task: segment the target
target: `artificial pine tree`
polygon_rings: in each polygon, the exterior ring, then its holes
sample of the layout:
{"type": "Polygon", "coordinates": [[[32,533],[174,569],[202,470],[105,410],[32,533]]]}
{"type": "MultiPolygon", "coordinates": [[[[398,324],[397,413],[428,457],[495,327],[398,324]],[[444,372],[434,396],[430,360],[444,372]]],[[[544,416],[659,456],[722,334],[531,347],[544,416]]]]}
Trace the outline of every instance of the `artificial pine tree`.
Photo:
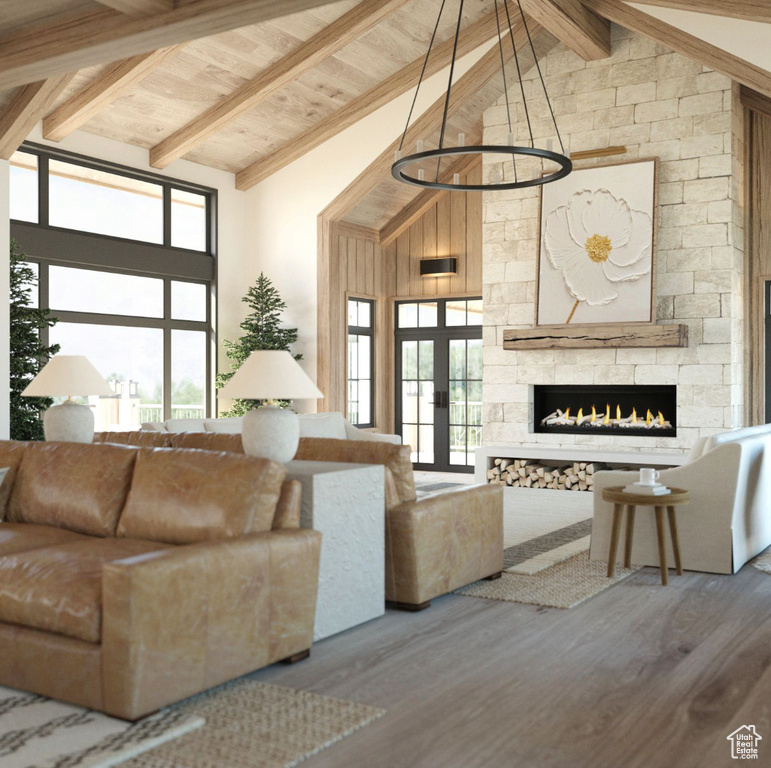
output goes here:
{"type": "MultiPolygon", "coordinates": [[[[254,350],[278,350],[291,351],[289,347],[297,341],[299,331],[295,328],[283,328],[280,324],[281,313],[286,308],[286,304],[268,277],[261,273],[256,282],[242,299],[253,310],[240,325],[245,334],[236,342],[224,340],[226,355],[234,362],[230,372],[217,375],[217,389],[222,388],[231,378],[254,350]]],[[[234,400],[233,407],[221,416],[240,416],[262,405],[260,400],[234,400]]],[[[303,355],[294,355],[295,360],[301,360],[303,355]]],[[[278,401],[285,408],[289,403],[278,401]]]]}
{"type": "Polygon", "coordinates": [[[49,309],[38,309],[31,306],[30,289],[36,287],[37,282],[34,272],[25,262],[26,258],[15,240],[11,240],[10,247],[10,437],[15,440],[42,440],[44,436],[41,415],[44,410],[54,404],[51,398],[30,398],[21,396],[22,392],[52,356],[59,351],[59,345],[45,346],[40,339],[41,330],[51,327],[58,321],[50,315],[49,309]]]}

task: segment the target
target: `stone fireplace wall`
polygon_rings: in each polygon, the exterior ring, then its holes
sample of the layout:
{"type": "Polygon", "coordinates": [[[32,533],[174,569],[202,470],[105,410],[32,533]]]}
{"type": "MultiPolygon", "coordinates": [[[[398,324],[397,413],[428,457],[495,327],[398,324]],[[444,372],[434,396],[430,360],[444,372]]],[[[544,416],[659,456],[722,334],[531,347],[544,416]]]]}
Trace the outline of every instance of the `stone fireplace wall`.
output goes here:
{"type": "MultiPolygon", "coordinates": [[[[659,157],[657,278],[657,322],[689,325],[689,348],[504,351],[503,329],[532,326],[534,322],[539,220],[538,190],[486,193],[484,204],[484,440],[486,444],[544,444],[552,447],[585,444],[596,448],[688,450],[697,438],[742,425],[744,408],[743,260],[743,112],[731,80],[644,38],[614,25],[611,58],[587,63],[560,44],[540,62],[566,147],[573,151],[625,145],[628,152],[617,160],[659,157]],[[676,384],[678,388],[678,436],[673,438],[553,435],[532,433],[532,384],[676,384]]],[[[524,82],[535,135],[541,146],[554,133],[537,73],[530,71],[524,82]]],[[[505,143],[508,130],[504,98],[485,113],[485,143],[505,143]]],[[[510,91],[518,143],[528,135],[518,89],[510,91]]],[[[501,173],[501,164],[488,163],[484,170],[488,178],[501,173]]],[[[581,162],[577,167],[608,163],[607,159],[581,162]]]]}

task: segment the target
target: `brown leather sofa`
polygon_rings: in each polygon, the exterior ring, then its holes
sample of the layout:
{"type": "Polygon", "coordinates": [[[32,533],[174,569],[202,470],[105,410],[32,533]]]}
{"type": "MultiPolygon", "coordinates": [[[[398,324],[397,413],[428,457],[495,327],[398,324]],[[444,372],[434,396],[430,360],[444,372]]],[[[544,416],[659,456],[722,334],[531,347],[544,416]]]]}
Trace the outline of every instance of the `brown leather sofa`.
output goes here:
{"type": "Polygon", "coordinates": [[[0,683],[133,720],[169,704],[272,663],[302,656],[312,645],[321,537],[317,532],[299,528],[300,484],[285,480],[286,468],[273,462],[227,453],[105,445],[0,442],[0,466],[11,468],[0,488],[0,657],[0,683]]]}
{"type": "MultiPolygon", "coordinates": [[[[398,607],[410,610],[420,610],[429,606],[432,599],[478,580],[498,577],[503,569],[503,490],[497,485],[472,486],[445,492],[417,495],[408,446],[374,442],[312,438],[302,438],[295,459],[299,460],[379,464],[386,468],[386,598],[398,607]]],[[[216,433],[175,433],[134,432],[130,433],[98,433],[96,440],[145,444],[170,444],[176,447],[243,452],[240,435],[216,433]]]]}

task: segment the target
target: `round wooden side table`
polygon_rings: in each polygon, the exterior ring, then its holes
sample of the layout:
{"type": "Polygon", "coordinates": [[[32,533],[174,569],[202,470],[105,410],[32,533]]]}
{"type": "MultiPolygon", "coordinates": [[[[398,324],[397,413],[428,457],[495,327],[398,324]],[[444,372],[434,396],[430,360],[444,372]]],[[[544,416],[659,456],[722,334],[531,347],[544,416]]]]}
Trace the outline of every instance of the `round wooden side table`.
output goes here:
{"type": "Polygon", "coordinates": [[[655,512],[661,577],[662,585],[668,585],[668,574],[665,543],[664,510],[667,510],[674,557],[677,575],[683,575],[675,510],[676,506],[689,502],[689,492],[683,489],[671,488],[669,494],[654,496],[646,494],[626,493],[622,487],[603,488],[602,495],[603,501],[613,503],[614,507],[607,577],[613,577],[624,508],[627,510],[624,567],[630,567],[636,506],[654,507],[655,512]]]}

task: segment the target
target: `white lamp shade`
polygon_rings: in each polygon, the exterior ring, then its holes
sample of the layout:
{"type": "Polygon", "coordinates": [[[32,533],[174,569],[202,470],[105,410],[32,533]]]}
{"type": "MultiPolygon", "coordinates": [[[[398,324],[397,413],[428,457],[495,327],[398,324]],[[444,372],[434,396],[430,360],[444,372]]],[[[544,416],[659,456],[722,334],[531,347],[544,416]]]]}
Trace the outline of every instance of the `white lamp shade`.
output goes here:
{"type": "Polygon", "coordinates": [[[72,355],[56,355],[48,362],[22,393],[23,396],[32,397],[84,396],[95,395],[109,396],[114,394],[113,390],[89,360],[86,356],[72,355]]]}
{"type": "Polygon", "coordinates": [[[273,400],[320,399],[324,396],[288,351],[258,350],[252,353],[230,380],[219,392],[222,397],[234,399],[273,400]]]}

